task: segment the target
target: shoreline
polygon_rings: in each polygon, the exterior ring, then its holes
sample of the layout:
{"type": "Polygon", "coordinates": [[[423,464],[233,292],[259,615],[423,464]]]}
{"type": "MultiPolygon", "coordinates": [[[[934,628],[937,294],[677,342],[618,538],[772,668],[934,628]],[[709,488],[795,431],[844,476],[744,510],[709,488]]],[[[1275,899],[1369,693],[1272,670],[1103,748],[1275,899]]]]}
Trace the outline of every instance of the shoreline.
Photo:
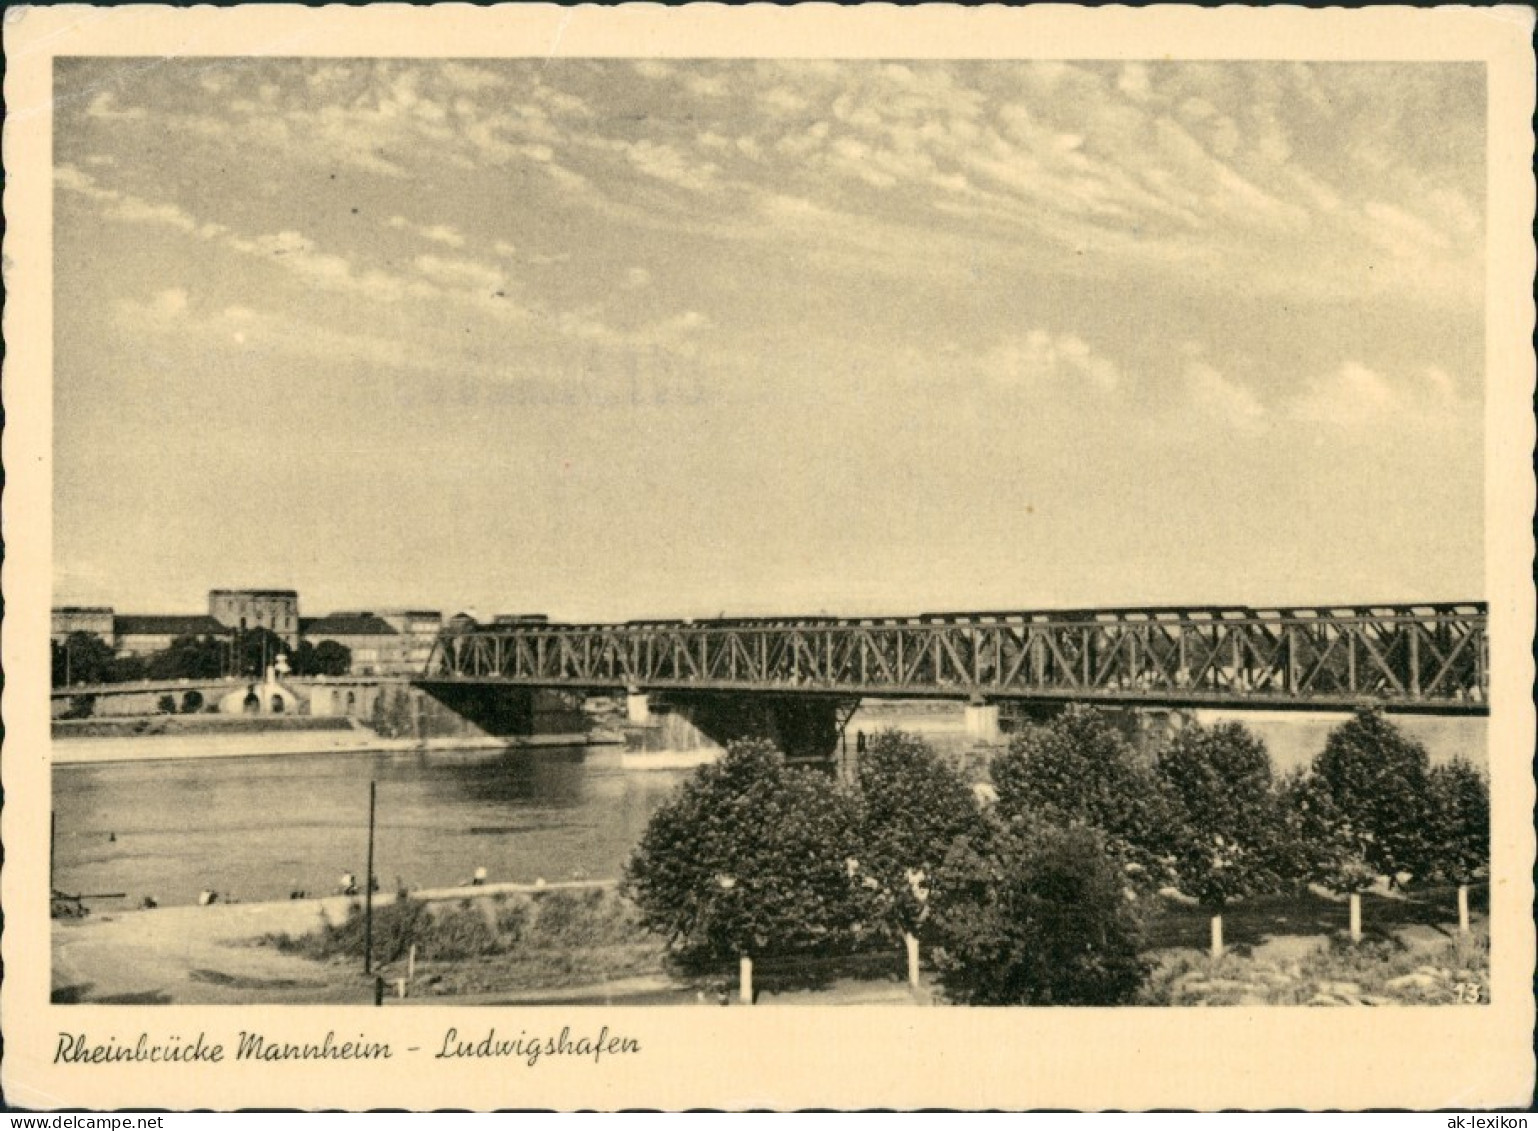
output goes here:
{"type": "Polygon", "coordinates": [[[50,739],[50,753],[53,766],[96,765],[130,762],[171,761],[280,756],[314,756],[328,754],[430,752],[434,751],[562,748],[619,745],[624,740],[604,733],[492,737],[476,736],[423,739],[389,739],[355,731],[314,731],[293,733],[164,735],[50,739]]]}

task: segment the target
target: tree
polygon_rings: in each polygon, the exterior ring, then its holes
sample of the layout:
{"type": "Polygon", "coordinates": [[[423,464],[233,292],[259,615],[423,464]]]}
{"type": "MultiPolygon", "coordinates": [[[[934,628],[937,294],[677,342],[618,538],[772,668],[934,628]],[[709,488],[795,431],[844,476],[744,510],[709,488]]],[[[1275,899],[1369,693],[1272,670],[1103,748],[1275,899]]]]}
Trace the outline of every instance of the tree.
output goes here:
{"type": "Polygon", "coordinates": [[[904,933],[916,933],[924,912],[924,884],[928,875],[944,860],[952,840],[971,829],[978,815],[971,789],[956,771],[944,763],[932,747],[917,737],[891,730],[875,735],[857,764],[862,870],[877,880],[893,921],[904,933]]]}
{"type": "Polygon", "coordinates": [[[157,710],[163,714],[172,714],[176,713],[176,701],[174,696],[170,694],[162,694],[157,701],[157,710]]]}
{"type": "Polygon", "coordinates": [[[1059,826],[1086,824],[1104,833],[1107,848],[1142,887],[1156,887],[1174,879],[1174,854],[1177,842],[1176,814],[1165,793],[1160,779],[1100,710],[1073,705],[1048,724],[1030,727],[1015,737],[1007,751],[994,760],[991,770],[1001,811],[1008,816],[1037,819],[1059,826]]]}
{"type": "Polygon", "coordinates": [[[1322,803],[1333,807],[1339,833],[1354,843],[1354,851],[1368,867],[1397,884],[1399,873],[1423,874],[1431,860],[1427,831],[1429,779],[1429,757],[1423,745],[1408,738],[1376,709],[1364,709],[1329,734],[1324,750],[1315,758],[1310,771],[1322,803]]]}
{"type": "Polygon", "coordinates": [[[1215,954],[1222,951],[1222,912],[1229,901],[1274,889],[1280,881],[1274,870],[1279,815],[1269,755],[1263,743],[1238,723],[1223,723],[1209,729],[1194,723],[1180,732],[1160,754],[1156,770],[1178,815],[1177,867],[1180,889],[1213,912],[1212,948],[1215,954]]]}
{"type": "Polygon", "coordinates": [[[153,679],[216,679],[225,676],[229,661],[229,652],[227,643],[208,635],[200,636],[190,635],[175,638],[168,648],[150,657],[147,663],[147,675],[153,679]]]}
{"type": "Polygon", "coordinates": [[[236,632],[234,648],[236,667],[234,674],[244,677],[259,677],[265,675],[266,668],[274,663],[278,654],[288,654],[293,651],[284,639],[264,626],[236,632]]]}
{"type": "Polygon", "coordinates": [[[94,634],[77,631],[69,634],[62,643],[51,642],[52,680],[54,686],[67,686],[115,682],[115,653],[109,644],[94,634]]]}
{"type": "Polygon", "coordinates": [[[933,879],[931,905],[937,979],[951,1001],[976,1005],[1115,1005],[1131,1000],[1147,972],[1138,955],[1139,933],[1117,861],[1107,853],[1102,834],[1082,825],[1064,829],[1032,820],[989,814],[981,818],[975,833],[957,840],[933,879]]]}
{"type": "Polygon", "coordinates": [[[203,695],[198,690],[189,690],[182,695],[181,710],[183,714],[193,714],[202,710],[205,704],[203,695]]]}
{"type": "Polygon", "coordinates": [[[718,763],[700,768],[652,818],[626,867],[625,890],[640,910],[643,925],[665,939],[675,955],[688,960],[719,961],[770,954],[836,953],[853,947],[870,933],[871,892],[859,877],[857,819],[850,798],[816,770],[787,767],[783,755],[767,741],[734,742],[718,763]]]}
{"type": "Polygon", "coordinates": [[[1466,759],[1456,758],[1451,762],[1435,767],[1429,773],[1428,836],[1431,850],[1429,872],[1455,883],[1466,884],[1489,871],[1490,859],[1490,805],[1488,784],[1483,774],[1466,759]]]}
{"type": "Polygon", "coordinates": [[[307,676],[340,676],[349,674],[351,663],[351,650],[336,641],[326,640],[314,645],[309,640],[302,640],[292,657],[291,666],[296,675],[307,676]]]}

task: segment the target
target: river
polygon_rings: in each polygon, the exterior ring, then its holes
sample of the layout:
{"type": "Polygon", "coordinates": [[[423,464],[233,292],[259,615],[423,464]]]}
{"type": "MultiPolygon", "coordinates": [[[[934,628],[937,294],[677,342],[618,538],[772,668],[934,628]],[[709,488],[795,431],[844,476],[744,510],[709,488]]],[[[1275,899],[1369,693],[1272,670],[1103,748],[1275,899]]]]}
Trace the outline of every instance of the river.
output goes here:
{"type": "MultiPolygon", "coordinates": [[[[55,887],[71,893],[126,893],[127,900],[92,906],[135,906],[146,894],[164,905],[192,903],[205,888],[246,901],[284,899],[294,890],[330,895],[343,872],[364,875],[369,780],[379,783],[375,872],[383,886],[436,887],[457,885],[483,866],[490,882],[617,878],[650,817],[687,775],[686,771],[621,771],[615,747],[531,750],[358,753],[128,762],[54,767],[53,789],[56,820],[55,887]]],[[[1256,712],[1202,712],[1203,721],[1240,720],[1264,740],[1279,771],[1308,763],[1345,716],[1256,712]]],[[[966,748],[960,705],[873,704],[850,720],[849,733],[897,727],[921,734],[940,749],[966,748]]],[[[1459,755],[1487,766],[1485,719],[1397,717],[1395,723],[1427,747],[1434,764],[1459,755]]]]}
{"type": "Polygon", "coordinates": [[[341,873],[365,874],[369,780],[377,781],[375,872],[383,886],[438,887],[459,884],[483,866],[490,882],[618,877],[651,816],[687,773],[622,771],[614,748],[575,748],[333,754],[60,766],[54,768],[55,888],[72,893],[126,893],[126,900],[93,902],[94,907],[135,906],[147,895],[163,905],[194,903],[204,888],[245,901],[283,899],[297,889],[316,895],[334,893],[341,873]]]}

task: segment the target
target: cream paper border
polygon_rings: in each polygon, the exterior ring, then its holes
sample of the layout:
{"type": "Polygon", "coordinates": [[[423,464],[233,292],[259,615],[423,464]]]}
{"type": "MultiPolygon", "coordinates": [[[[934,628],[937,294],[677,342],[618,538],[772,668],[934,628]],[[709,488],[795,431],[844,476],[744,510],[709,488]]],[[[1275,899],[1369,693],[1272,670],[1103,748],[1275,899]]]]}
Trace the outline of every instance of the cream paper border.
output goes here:
{"type": "Polygon", "coordinates": [[[577,1108],[794,1107],[1307,1108],[1527,1106],[1533,1093],[1533,665],[1532,283],[1533,13],[1521,8],[1358,10],[1037,7],[1026,9],[646,6],[560,8],[541,5],[446,7],[172,9],[152,7],[7,9],[5,335],[4,666],[3,840],[3,1086],[8,1104],[23,1107],[577,1108]],[[1494,810],[1493,1005],[1472,1008],[1318,1009],[519,1008],[201,1007],[50,1006],[47,900],[49,750],[45,648],[50,600],[51,368],[51,65],[54,55],[941,57],[1485,60],[1489,82],[1486,526],[1494,714],[1489,725],[1494,810]],[[277,1040],[318,1040],[329,1028],[426,1050],[382,1063],[67,1066],[50,1063],[62,1027],[99,1037],[206,1033],[223,1040],[256,1026],[277,1040]],[[494,1023],[500,1032],[610,1029],[640,1041],[641,1054],[602,1062],[432,1061],[446,1027],[477,1035],[494,1023]]]}

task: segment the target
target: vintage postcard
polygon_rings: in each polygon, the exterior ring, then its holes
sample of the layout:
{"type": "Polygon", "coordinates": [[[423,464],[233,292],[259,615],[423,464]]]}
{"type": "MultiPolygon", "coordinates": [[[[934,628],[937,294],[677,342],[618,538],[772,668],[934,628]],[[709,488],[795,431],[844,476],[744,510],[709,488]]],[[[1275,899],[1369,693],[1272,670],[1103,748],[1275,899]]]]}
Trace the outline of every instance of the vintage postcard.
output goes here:
{"type": "Polygon", "coordinates": [[[1533,1089],[1533,13],[1527,9],[596,7],[43,7],[6,10],[3,1094],[22,1108],[1501,1107],[1528,1105],[1533,1089]]]}

